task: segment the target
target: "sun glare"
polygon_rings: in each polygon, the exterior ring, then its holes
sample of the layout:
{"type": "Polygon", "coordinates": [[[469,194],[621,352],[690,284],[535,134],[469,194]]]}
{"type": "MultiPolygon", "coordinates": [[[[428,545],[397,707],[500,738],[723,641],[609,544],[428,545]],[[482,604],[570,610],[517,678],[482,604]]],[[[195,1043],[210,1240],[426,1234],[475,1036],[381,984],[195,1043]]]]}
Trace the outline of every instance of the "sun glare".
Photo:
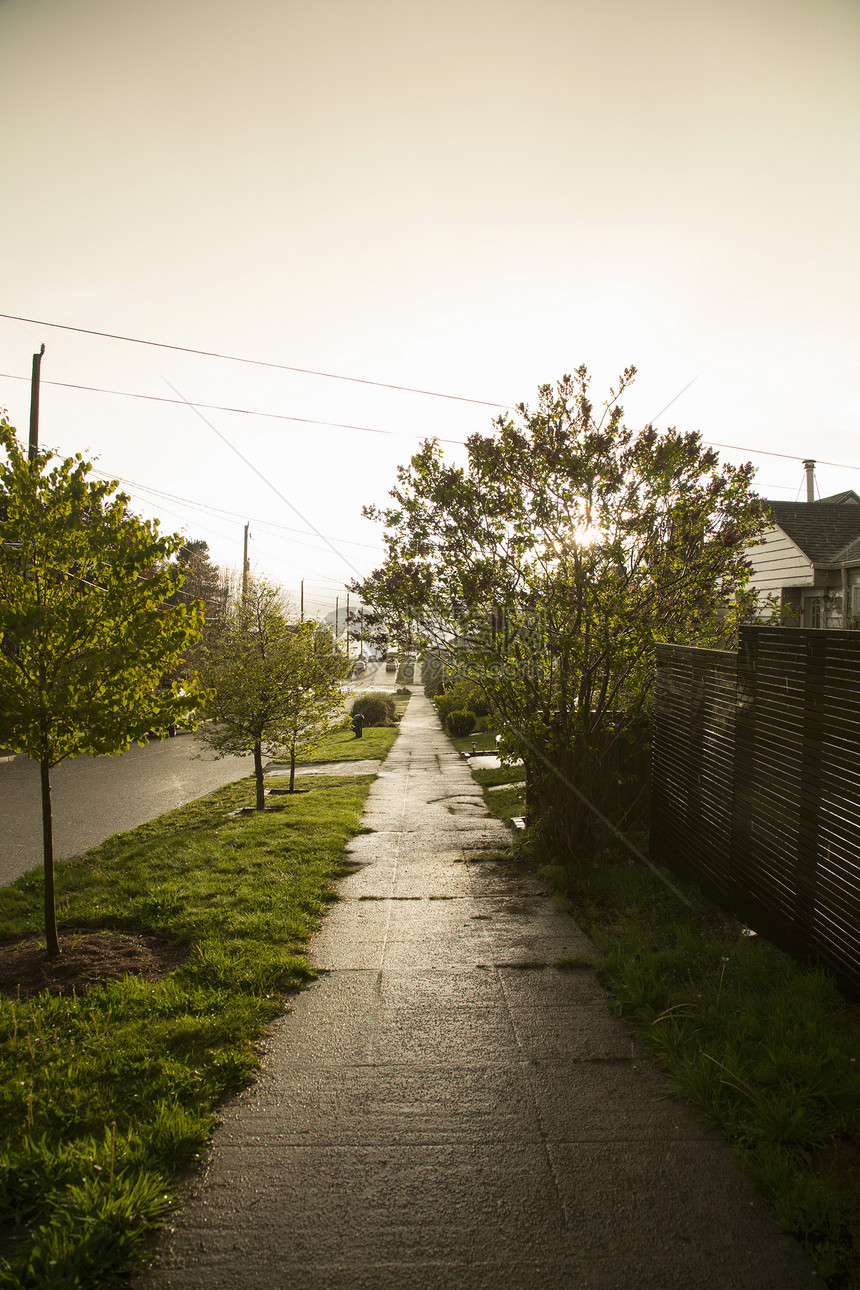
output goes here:
{"type": "Polygon", "coordinates": [[[581,547],[590,548],[600,543],[603,535],[601,531],[598,527],[591,525],[583,525],[575,527],[571,531],[571,540],[581,547]]]}

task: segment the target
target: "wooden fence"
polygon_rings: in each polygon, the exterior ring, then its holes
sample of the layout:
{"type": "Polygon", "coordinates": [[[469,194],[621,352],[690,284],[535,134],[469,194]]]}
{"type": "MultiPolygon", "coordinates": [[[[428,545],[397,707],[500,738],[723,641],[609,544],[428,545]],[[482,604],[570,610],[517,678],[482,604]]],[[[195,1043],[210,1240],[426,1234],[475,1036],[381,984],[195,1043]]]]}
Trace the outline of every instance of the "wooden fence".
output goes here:
{"type": "Polygon", "coordinates": [[[652,750],[652,853],[677,871],[695,876],[714,899],[756,929],[794,954],[824,961],[853,993],[860,992],[860,632],[765,627],[742,629],[739,653],[658,645],[654,735],[652,750]]]}

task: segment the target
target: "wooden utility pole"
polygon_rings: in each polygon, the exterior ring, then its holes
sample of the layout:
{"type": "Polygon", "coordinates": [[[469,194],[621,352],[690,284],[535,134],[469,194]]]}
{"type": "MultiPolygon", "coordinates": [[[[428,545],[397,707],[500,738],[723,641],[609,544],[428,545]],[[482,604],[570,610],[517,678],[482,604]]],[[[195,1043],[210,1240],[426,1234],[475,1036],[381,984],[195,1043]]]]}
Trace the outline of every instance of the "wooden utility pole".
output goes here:
{"type": "Polygon", "coordinates": [[[45,352],[45,346],[43,342],[38,354],[33,355],[32,363],[29,444],[28,460],[31,470],[35,465],[38,449],[39,394],[40,390],[40,375],[41,359],[45,352]]]}
{"type": "Polygon", "coordinates": [[[336,652],[339,622],[339,597],[336,597],[335,618],[333,644],[333,653],[336,652]]]}
{"type": "Polygon", "coordinates": [[[249,538],[249,522],[247,522],[244,529],[243,562],[242,587],[243,602],[247,596],[247,592],[249,568],[248,548],[249,538]]]}
{"type": "Polygon", "coordinates": [[[346,604],[346,616],[345,620],[346,636],[346,647],[347,659],[350,655],[350,632],[349,609],[349,593],[347,593],[346,604]]]}
{"type": "Polygon", "coordinates": [[[300,620],[303,621],[304,617],[304,581],[302,578],[300,586],[300,620]]]}

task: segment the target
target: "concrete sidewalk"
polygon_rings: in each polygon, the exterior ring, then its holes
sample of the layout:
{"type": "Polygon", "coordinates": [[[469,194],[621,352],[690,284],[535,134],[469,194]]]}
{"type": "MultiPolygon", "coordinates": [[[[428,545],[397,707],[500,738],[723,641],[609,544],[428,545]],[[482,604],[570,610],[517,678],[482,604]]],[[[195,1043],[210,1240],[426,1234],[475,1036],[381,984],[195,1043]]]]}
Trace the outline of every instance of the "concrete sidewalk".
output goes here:
{"type": "Polygon", "coordinates": [[[479,789],[443,734],[430,703],[416,694],[368,801],[365,823],[375,831],[355,838],[351,854],[362,867],[342,882],[343,901],[333,908],[309,955],[323,973],[276,1028],[266,1049],[260,1081],[225,1108],[208,1166],[158,1248],[158,1265],[139,1285],[214,1290],[562,1290],[792,1290],[817,1284],[806,1257],[763,1211],[721,1139],[705,1132],[698,1116],[664,1096],[662,1078],[607,1009],[607,998],[589,969],[561,971],[552,965],[561,957],[596,955],[576,924],[553,907],[535,877],[495,858],[511,841],[505,827],[487,815],[479,789]]]}

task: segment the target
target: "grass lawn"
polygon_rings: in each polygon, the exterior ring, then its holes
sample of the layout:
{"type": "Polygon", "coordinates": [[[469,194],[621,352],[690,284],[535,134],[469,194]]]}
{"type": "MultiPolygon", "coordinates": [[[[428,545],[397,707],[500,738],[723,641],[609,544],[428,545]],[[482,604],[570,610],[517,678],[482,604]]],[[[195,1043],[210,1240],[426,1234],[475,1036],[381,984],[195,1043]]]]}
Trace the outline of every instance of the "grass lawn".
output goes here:
{"type": "MultiPolygon", "coordinates": [[[[156,979],[133,976],[78,994],[0,1000],[0,1134],[6,1145],[0,1165],[0,1286],[62,1288],[115,1285],[141,1264],[147,1231],[167,1213],[175,1196],[178,1173],[194,1161],[205,1144],[218,1098],[248,1081],[256,1065],[255,1042],[310,973],[303,948],[335,896],[332,883],[344,870],[344,847],[359,830],[363,805],[373,776],[304,778],[300,795],[276,798],[266,813],[234,817],[230,812],[253,803],[253,781],[243,780],[57,866],[61,943],[72,944],[75,929],[103,928],[154,934],[188,951],[183,965],[156,979]]],[[[0,939],[41,931],[42,878],[37,871],[0,891],[0,939]]],[[[354,742],[362,755],[384,756],[397,731],[380,730],[354,742]]],[[[334,735],[329,756],[346,759],[334,735]]]]}
{"type": "Polygon", "coordinates": [[[352,730],[342,728],[334,730],[320,746],[297,760],[297,766],[313,764],[370,759],[381,759],[386,756],[399,732],[396,727],[365,727],[361,738],[356,738],[352,730]]]}
{"type": "Polygon", "coordinates": [[[448,736],[454,747],[460,752],[472,752],[473,743],[476,751],[494,754],[497,752],[496,736],[498,732],[494,730],[488,731],[475,731],[471,735],[463,737],[456,737],[448,736]]]}
{"type": "MultiPolygon", "coordinates": [[[[318,747],[299,756],[296,765],[321,764],[331,762],[371,759],[382,759],[386,756],[398,734],[398,727],[385,727],[365,726],[361,738],[356,738],[351,727],[336,727],[318,747]]],[[[394,694],[395,721],[402,719],[411,695],[394,694]]],[[[276,764],[286,764],[281,760],[276,764]]]]}
{"type": "MultiPolygon", "coordinates": [[[[471,768],[473,777],[484,790],[484,798],[490,812],[513,829],[512,818],[523,817],[525,813],[524,787],[503,788],[504,785],[522,785],[524,780],[524,769],[522,765],[504,766],[498,768],[476,767],[471,768]],[[488,792],[490,788],[496,790],[488,792]]],[[[473,743],[477,752],[496,753],[496,730],[490,730],[463,737],[449,737],[452,744],[460,752],[471,752],[473,743]]]]}
{"type": "Polygon", "coordinates": [[[513,829],[512,819],[516,817],[522,818],[525,814],[525,790],[523,784],[524,771],[522,766],[509,767],[504,766],[497,769],[476,767],[472,769],[473,778],[484,788],[484,798],[490,812],[513,829]]]}

